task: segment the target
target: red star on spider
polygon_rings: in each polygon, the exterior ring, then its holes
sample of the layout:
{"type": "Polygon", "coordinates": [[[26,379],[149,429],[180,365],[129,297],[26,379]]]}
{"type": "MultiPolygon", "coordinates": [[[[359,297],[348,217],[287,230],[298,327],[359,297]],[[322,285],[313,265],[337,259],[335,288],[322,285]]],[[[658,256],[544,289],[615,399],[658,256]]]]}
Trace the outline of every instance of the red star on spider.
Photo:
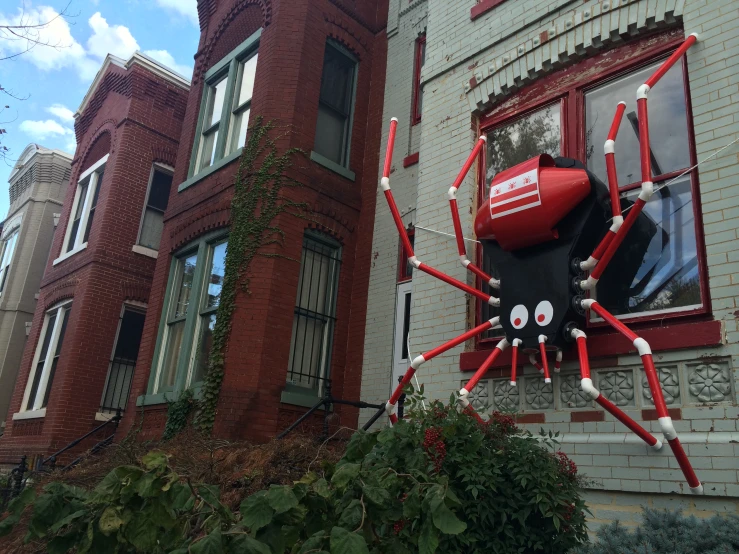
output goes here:
{"type": "Polygon", "coordinates": [[[496,188],[493,190],[493,194],[495,195],[499,195],[500,193],[500,189],[496,188]]]}
{"type": "Polygon", "coordinates": [[[527,185],[532,183],[531,179],[529,177],[525,177],[527,178],[524,178],[523,183],[527,185]]]}
{"type": "Polygon", "coordinates": [[[508,187],[509,190],[514,190],[516,187],[515,182],[514,184],[513,182],[509,184],[508,187]]]}

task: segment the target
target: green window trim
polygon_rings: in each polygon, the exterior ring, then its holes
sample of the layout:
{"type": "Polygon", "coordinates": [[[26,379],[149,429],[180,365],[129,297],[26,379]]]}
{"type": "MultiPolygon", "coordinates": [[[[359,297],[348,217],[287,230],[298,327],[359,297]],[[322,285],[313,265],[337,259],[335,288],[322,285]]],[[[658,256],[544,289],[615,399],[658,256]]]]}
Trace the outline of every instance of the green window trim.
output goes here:
{"type": "Polygon", "coordinates": [[[196,336],[203,313],[216,311],[202,307],[207,293],[206,275],[210,268],[215,248],[228,240],[228,231],[220,230],[206,234],[196,241],[185,246],[176,252],[172,257],[165,296],[146,395],[140,396],[137,400],[137,405],[157,404],[176,400],[180,393],[188,388],[199,389],[201,382],[189,383],[196,362],[197,352],[196,336]],[[177,359],[173,385],[164,387],[160,383],[166,351],[166,339],[174,319],[178,323],[184,322],[178,360],[177,359]],[[186,315],[178,317],[173,312],[173,308],[178,299],[174,296],[179,292],[180,276],[179,269],[186,257],[196,255],[195,269],[192,276],[190,295],[186,315]]]}
{"type": "Polygon", "coordinates": [[[188,173],[188,180],[178,186],[178,191],[184,190],[209,174],[237,158],[243,147],[236,148],[230,153],[226,152],[228,140],[233,138],[232,119],[249,111],[251,99],[239,106],[234,106],[234,100],[241,75],[240,66],[258,54],[259,41],[263,30],[259,29],[245,41],[207,71],[204,79],[205,85],[202,96],[188,173]],[[206,113],[209,109],[213,86],[225,78],[226,80],[225,91],[219,120],[208,128],[204,128],[206,113]],[[214,162],[203,168],[198,168],[204,133],[210,130],[212,134],[217,133],[212,158],[214,162]]]}

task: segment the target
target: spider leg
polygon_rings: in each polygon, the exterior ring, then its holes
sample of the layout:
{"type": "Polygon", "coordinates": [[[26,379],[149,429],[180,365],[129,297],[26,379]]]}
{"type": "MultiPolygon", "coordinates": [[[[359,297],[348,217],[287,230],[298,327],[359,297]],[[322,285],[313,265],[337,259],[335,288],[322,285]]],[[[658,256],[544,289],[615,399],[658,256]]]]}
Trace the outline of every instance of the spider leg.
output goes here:
{"type": "Polygon", "coordinates": [[[509,345],[508,341],[504,337],[498,344],[473,376],[464,386],[459,392],[459,401],[465,408],[470,405],[467,397],[469,394],[484,376],[495,361],[500,355],[509,345]]]}
{"type": "MultiPolygon", "coordinates": [[[[651,390],[661,429],[691,489],[694,494],[703,494],[703,487],[698,479],[686,454],[678,438],[666,405],[658,375],[654,363],[650,347],[646,341],[638,336],[595,301],[589,299],[582,301],[582,307],[588,310],[592,310],[633,343],[641,357],[650,390],[651,390]]],[[[580,343],[578,338],[578,347],[580,343]]]]}
{"type": "Polygon", "coordinates": [[[541,364],[537,361],[535,353],[530,353],[529,356],[529,362],[542,374],[544,373],[544,369],[541,364]]]}
{"type": "MultiPolygon", "coordinates": [[[[642,211],[646,203],[653,195],[654,187],[652,180],[647,102],[648,93],[665,74],[685,53],[697,40],[697,34],[693,33],[684,42],[654,73],[637,91],[637,106],[639,125],[640,155],[641,165],[641,191],[623,223],[608,243],[598,261],[587,280],[581,281],[580,287],[584,290],[588,290],[594,288],[618,248],[642,211]]],[[[595,252],[592,257],[596,259],[595,252]]]]}
{"type": "Polygon", "coordinates": [[[414,359],[398,385],[384,407],[379,409],[375,415],[362,429],[367,430],[378,419],[383,412],[387,413],[390,419],[391,423],[395,424],[398,419],[395,413],[395,407],[400,397],[403,393],[403,389],[409,384],[413,376],[421,365],[476,336],[498,325],[500,319],[495,317],[457,337],[419,356],[414,359]]]}
{"type": "Polygon", "coordinates": [[[493,278],[475,265],[471,263],[467,256],[466,248],[460,220],[456,196],[459,187],[469,171],[476,158],[482,159],[482,154],[487,141],[486,137],[481,136],[475,146],[456,179],[454,183],[448,192],[451,212],[458,250],[461,263],[467,269],[492,287],[499,288],[500,284],[499,280],[493,278]]]}
{"type": "Polygon", "coordinates": [[[545,383],[551,383],[551,379],[546,351],[545,343],[547,339],[546,335],[543,334],[538,337],[540,352],[542,359],[542,363],[543,371],[545,378],[545,383]]]}
{"type": "Polygon", "coordinates": [[[563,357],[563,351],[559,348],[556,353],[554,371],[555,373],[559,373],[561,369],[561,364],[563,357]]]}
{"type": "Polygon", "coordinates": [[[521,339],[514,339],[512,343],[512,365],[510,382],[511,386],[517,386],[516,378],[517,376],[517,372],[518,352],[519,348],[522,343],[521,339]]]}
{"type": "Polygon", "coordinates": [[[422,262],[416,257],[407,235],[390,187],[390,176],[393,152],[398,122],[397,118],[391,118],[390,130],[383,173],[381,180],[381,187],[384,192],[390,210],[401,239],[405,253],[414,267],[446,283],[480,299],[495,307],[500,306],[500,300],[447,275],[440,271],[422,262]]]}

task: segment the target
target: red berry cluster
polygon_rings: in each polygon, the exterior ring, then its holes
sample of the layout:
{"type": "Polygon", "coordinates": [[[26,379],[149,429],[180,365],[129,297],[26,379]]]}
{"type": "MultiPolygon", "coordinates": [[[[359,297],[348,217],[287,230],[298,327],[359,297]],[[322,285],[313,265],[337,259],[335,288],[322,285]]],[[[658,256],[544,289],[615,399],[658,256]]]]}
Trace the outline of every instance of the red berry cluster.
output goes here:
{"type": "Polygon", "coordinates": [[[512,416],[503,414],[495,410],[491,415],[491,416],[489,421],[497,426],[503,434],[507,435],[515,433],[517,429],[514,418],[512,416]]]}
{"type": "Polygon", "coordinates": [[[404,529],[407,522],[407,520],[406,519],[402,519],[394,523],[393,530],[394,534],[397,535],[404,529]]]}
{"type": "Polygon", "coordinates": [[[441,429],[437,427],[426,428],[423,446],[424,449],[434,463],[436,472],[440,472],[446,453],[446,447],[441,435],[441,429]]]}
{"type": "Polygon", "coordinates": [[[575,479],[577,472],[577,467],[575,463],[567,457],[565,453],[558,451],[556,455],[559,467],[561,473],[565,475],[571,479],[575,479]]]}

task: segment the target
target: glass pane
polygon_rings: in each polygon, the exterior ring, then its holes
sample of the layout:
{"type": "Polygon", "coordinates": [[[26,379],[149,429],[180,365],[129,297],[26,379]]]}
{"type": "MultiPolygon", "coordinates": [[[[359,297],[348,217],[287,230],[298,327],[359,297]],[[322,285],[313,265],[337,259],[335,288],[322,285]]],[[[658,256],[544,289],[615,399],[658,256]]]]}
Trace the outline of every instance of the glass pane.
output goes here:
{"type": "Polygon", "coordinates": [[[185,320],[168,325],[167,341],[161,371],[159,390],[173,387],[175,382],[176,373],[182,344],[185,320]]]}
{"type": "Polygon", "coordinates": [[[225,95],[226,87],[228,79],[224,78],[210,89],[211,98],[208,116],[205,120],[205,127],[209,127],[220,121],[221,117],[225,95]]]}
{"type": "Polygon", "coordinates": [[[145,318],[145,314],[143,313],[126,309],[122,318],[113,358],[120,361],[124,360],[136,363],[142,335],[145,318]]]}
{"type": "Polygon", "coordinates": [[[88,217],[87,224],[85,232],[83,239],[83,243],[87,243],[88,241],[93,221],[101,187],[103,177],[104,173],[100,172],[97,179],[95,188],[88,217]]]}
{"type": "MultiPolygon", "coordinates": [[[[597,300],[603,307],[617,315],[700,306],[701,300],[693,205],[690,178],[686,177],[669,187],[660,189],[646,206],[601,278],[597,286],[597,300]]],[[[624,209],[634,201],[633,195],[628,202],[621,200],[624,209]]]]}
{"type": "Polygon", "coordinates": [[[238,99],[235,105],[236,108],[248,101],[251,100],[254,86],[258,55],[256,55],[251,58],[242,64],[241,69],[241,79],[238,99]]]}
{"type": "Polygon", "coordinates": [[[188,311],[192,292],[192,287],[197,261],[197,254],[194,254],[180,261],[178,265],[178,270],[176,298],[173,317],[176,318],[181,318],[186,316],[188,311]]]}
{"type": "Polygon", "coordinates": [[[79,186],[79,192],[78,201],[76,207],[68,242],[67,245],[67,252],[71,251],[74,247],[76,240],[82,213],[84,209],[84,204],[86,200],[89,183],[89,179],[79,186]]]}
{"type": "Polygon", "coordinates": [[[165,211],[167,207],[170,194],[171,186],[173,179],[173,175],[158,170],[154,170],[147,206],[155,209],[161,212],[165,211]]]}
{"type": "Polygon", "coordinates": [[[42,340],[35,373],[26,409],[28,410],[32,410],[38,393],[38,389],[43,374],[43,370],[49,349],[50,342],[53,334],[53,330],[56,323],[58,310],[54,310],[49,316],[45,334],[42,340]]]}
{"type": "Polygon", "coordinates": [[[48,404],[49,397],[60,356],[69,316],[70,308],[66,308],[64,311],[62,325],[56,347],[55,353],[50,370],[43,402],[41,406],[44,409],[48,404]]]}
{"type": "MultiPolygon", "coordinates": [[[[405,277],[409,279],[413,277],[413,273],[414,267],[407,256],[405,258],[406,267],[405,270],[405,277]]],[[[408,237],[411,244],[411,247],[415,248],[415,234],[408,237]]]]}
{"type": "Polygon", "coordinates": [[[556,103],[532,113],[513,122],[496,128],[487,133],[487,153],[486,196],[489,185],[496,174],[538,155],[546,153],[556,157],[560,155],[560,104],[556,103]]]}
{"type": "Polygon", "coordinates": [[[411,293],[406,293],[404,300],[403,332],[402,339],[402,352],[401,357],[403,360],[407,360],[409,356],[408,351],[408,342],[411,308],[411,301],[412,297],[411,293]]]}
{"type": "Polygon", "coordinates": [[[417,98],[416,117],[421,117],[422,113],[423,105],[423,90],[420,86],[420,69],[425,65],[426,55],[426,41],[419,43],[419,58],[420,66],[418,76],[419,82],[415,83],[418,88],[417,98]]]}
{"type": "Polygon", "coordinates": [[[320,95],[320,101],[332,107],[347,117],[351,106],[351,96],[356,63],[331,45],[326,45],[320,95]]]}
{"type": "Polygon", "coordinates": [[[202,144],[201,157],[199,169],[204,169],[211,166],[215,160],[215,153],[219,131],[217,129],[208,134],[204,134],[202,138],[202,144]]]}
{"type": "Polygon", "coordinates": [[[234,120],[232,125],[233,133],[231,143],[231,151],[234,151],[240,148],[243,148],[245,144],[248,130],[248,126],[250,114],[250,109],[246,109],[234,115],[234,120]]]}
{"type": "Polygon", "coordinates": [[[200,335],[198,341],[196,358],[191,379],[191,384],[201,382],[206,374],[210,353],[212,349],[213,337],[213,333],[216,322],[216,314],[211,314],[201,318],[200,327],[200,335]]]}
{"type": "Polygon", "coordinates": [[[4,253],[3,252],[2,262],[0,263],[0,267],[4,268],[9,265],[12,259],[18,236],[18,232],[14,232],[7,240],[6,238],[4,253]]]}
{"type": "Polygon", "coordinates": [[[344,161],[346,126],[347,118],[337,113],[327,106],[319,105],[315,143],[315,151],[323,156],[336,163],[342,165],[344,161]]]}
{"type": "Polygon", "coordinates": [[[304,248],[302,256],[301,275],[298,292],[297,307],[319,313],[324,314],[329,282],[331,259],[319,251],[313,250],[313,244],[308,247],[304,248]]]}
{"type": "MultiPolygon", "coordinates": [[[[587,165],[602,181],[608,183],[603,149],[618,101],[626,101],[626,109],[616,141],[616,161],[618,181],[621,186],[641,180],[636,92],[637,88],[647,80],[659,65],[655,64],[586,93],[585,102],[587,165]]],[[[688,142],[686,106],[685,102],[682,65],[678,63],[672,67],[649,94],[648,112],[649,116],[650,145],[652,153],[652,171],[654,176],[690,167],[690,160],[688,142]]]]}
{"type": "Polygon", "coordinates": [[[325,329],[327,324],[325,320],[306,317],[296,314],[294,318],[294,322],[290,350],[289,370],[287,379],[289,383],[307,387],[317,387],[317,377],[322,377],[322,349],[325,329]]]}
{"type": "Polygon", "coordinates": [[[147,208],[142,225],[140,241],[139,242],[142,246],[156,250],[160,249],[159,248],[163,227],[163,213],[147,208]]]}
{"type": "Polygon", "coordinates": [[[219,305],[225,271],[225,267],[227,243],[225,242],[214,246],[211,266],[208,272],[207,291],[207,296],[205,304],[206,309],[217,307],[219,305]]]}

